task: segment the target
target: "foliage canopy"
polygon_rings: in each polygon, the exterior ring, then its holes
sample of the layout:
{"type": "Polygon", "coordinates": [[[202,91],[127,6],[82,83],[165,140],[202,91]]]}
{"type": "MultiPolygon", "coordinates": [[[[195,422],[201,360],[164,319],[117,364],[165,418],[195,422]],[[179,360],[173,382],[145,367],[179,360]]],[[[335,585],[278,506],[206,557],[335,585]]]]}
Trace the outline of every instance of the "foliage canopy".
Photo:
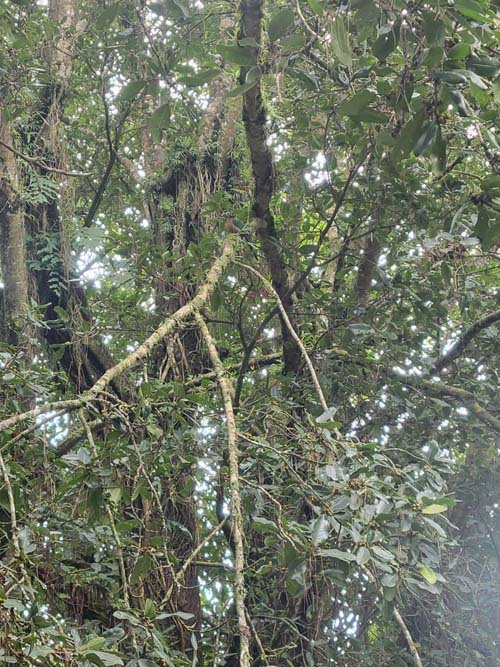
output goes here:
{"type": "Polygon", "coordinates": [[[498,665],[500,530],[498,514],[500,199],[500,4],[495,0],[402,1],[388,0],[201,1],[0,0],[0,238],[1,242],[0,381],[0,662],[25,665],[223,666],[498,665]]]}

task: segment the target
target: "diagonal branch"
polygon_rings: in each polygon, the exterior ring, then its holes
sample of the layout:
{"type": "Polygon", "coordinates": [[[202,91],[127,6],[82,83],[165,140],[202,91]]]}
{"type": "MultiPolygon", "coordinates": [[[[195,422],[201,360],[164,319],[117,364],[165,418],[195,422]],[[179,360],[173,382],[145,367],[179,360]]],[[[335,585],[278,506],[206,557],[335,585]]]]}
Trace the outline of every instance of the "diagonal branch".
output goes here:
{"type": "Polygon", "coordinates": [[[387,369],[386,372],[389,376],[398,380],[402,383],[431,395],[442,397],[450,397],[462,401],[475,416],[500,434],[500,420],[477,402],[476,395],[464,389],[450,386],[441,382],[436,382],[407,376],[403,377],[395,371],[387,369]]]}
{"type": "Polygon", "coordinates": [[[423,667],[417,647],[412,637],[408,628],[397,607],[393,608],[393,614],[398,624],[399,624],[407,642],[409,649],[415,663],[416,667],[423,667]]]}
{"type": "Polygon", "coordinates": [[[458,339],[448,352],[439,357],[432,367],[430,373],[438,373],[463,354],[465,350],[474,337],[483,330],[491,326],[500,320],[500,310],[489,314],[475,323],[465,331],[463,335],[458,339]]]}
{"type": "Polygon", "coordinates": [[[194,315],[200,331],[205,341],[209,356],[215,371],[223,399],[227,430],[228,442],[229,473],[231,494],[232,528],[232,534],[234,542],[234,592],[240,638],[240,667],[250,667],[251,663],[249,647],[250,631],[245,612],[244,550],[243,537],[243,522],[240,491],[237,437],[237,431],[232,399],[232,383],[226,373],[215,344],[205,321],[198,311],[194,311],[194,315]]]}
{"type": "Polygon", "coordinates": [[[162,341],[198,310],[204,306],[213,293],[223,273],[233,258],[239,237],[231,235],[223,244],[221,254],[212,265],[203,284],[194,298],[164,320],[162,324],[140,345],[131,353],[119,362],[107,370],[91,388],[76,398],[63,401],[58,401],[41,405],[33,409],[10,417],[0,421],[0,432],[10,428],[27,420],[52,411],[60,414],[65,411],[78,409],[88,402],[96,399],[102,391],[125,372],[147,357],[150,352],[162,341]]]}
{"type": "Polygon", "coordinates": [[[241,266],[257,275],[260,278],[268,292],[276,299],[279,311],[288,329],[291,336],[295,342],[305,360],[322,407],[324,411],[328,411],[328,405],[325,398],[318,378],[310,357],[302,341],[296,332],[291,322],[280,298],[277,292],[261,273],[252,267],[242,263],[238,262],[241,266]]]}

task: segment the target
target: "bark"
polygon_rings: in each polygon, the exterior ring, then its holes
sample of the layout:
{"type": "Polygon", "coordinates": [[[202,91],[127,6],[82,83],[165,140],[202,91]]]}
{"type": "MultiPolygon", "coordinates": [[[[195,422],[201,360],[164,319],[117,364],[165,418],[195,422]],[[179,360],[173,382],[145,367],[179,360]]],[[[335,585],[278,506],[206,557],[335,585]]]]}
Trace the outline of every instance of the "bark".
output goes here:
{"type": "MultiPolygon", "coordinates": [[[[276,182],[276,173],[272,155],[267,142],[266,113],[259,81],[255,85],[243,94],[243,117],[248,145],[250,152],[254,181],[253,214],[259,222],[256,228],[256,234],[269,267],[273,286],[277,292],[294,329],[297,330],[295,320],[293,299],[282,247],[279,239],[270,206],[276,182]]],[[[240,7],[242,15],[240,37],[245,38],[253,38],[258,44],[262,40],[261,28],[264,0],[242,0],[240,7]]],[[[300,351],[285,322],[280,316],[283,347],[284,367],[285,373],[296,373],[300,363],[300,351]]],[[[240,73],[240,83],[244,84],[250,67],[242,67],[240,73]]],[[[251,48],[257,62],[259,54],[259,48],[251,48]]]]}
{"type": "Polygon", "coordinates": [[[19,181],[15,156],[4,144],[12,146],[13,140],[8,123],[3,121],[0,109],[0,171],[0,256],[2,276],[4,284],[2,311],[3,316],[0,325],[3,339],[14,344],[18,339],[18,335],[23,326],[23,315],[25,315],[28,302],[28,282],[26,258],[24,216],[19,194],[19,181]]]}
{"type": "Polygon", "coordinates": [[[380,255],[381,249],[380,243],[373,233],[367,237],[364,249],[364,253],[359,266],[355,287],[355,291],[358,308],[363,309],[367,307],[372,284],[373,275],[380,255]]]}
{"type": "Polygon", "coordinates": [[[475,336],[485,329],[500,321],[500,311],[496,311],[489,314],[475,323],[467,329],[464,333],[449,350],[449,351],[441,356],[434,364],[430,373],[438,373],[449,365],[463,354],[468,346],[475,336]]]}

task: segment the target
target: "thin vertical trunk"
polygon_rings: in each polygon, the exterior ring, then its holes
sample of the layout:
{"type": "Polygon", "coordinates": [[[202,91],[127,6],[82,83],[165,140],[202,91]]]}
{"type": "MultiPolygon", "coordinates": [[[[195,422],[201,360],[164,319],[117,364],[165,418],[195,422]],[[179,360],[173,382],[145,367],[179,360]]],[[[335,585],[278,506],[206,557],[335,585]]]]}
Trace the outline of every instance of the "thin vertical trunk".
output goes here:
{"type": "Polygon", "coordinates": [[[23,319],[28,302],[28,282],[26,260],[24,214],[19,195],[19,181],[15,154],[5,146],[12,146],[13,138],[8,123],[3,120],[0,109],[0,254],[2,277],[4,285],[1,329],[3,338],[9,342],[17,342],[18,335],[25,325],[23,319]]]}

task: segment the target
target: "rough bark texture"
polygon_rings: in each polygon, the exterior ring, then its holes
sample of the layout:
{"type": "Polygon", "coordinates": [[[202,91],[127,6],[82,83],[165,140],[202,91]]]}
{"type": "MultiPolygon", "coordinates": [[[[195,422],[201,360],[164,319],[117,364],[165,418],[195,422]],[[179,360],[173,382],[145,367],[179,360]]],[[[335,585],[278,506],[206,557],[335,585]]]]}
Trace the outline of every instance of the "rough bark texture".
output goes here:
{"type": "MultiPolygon", "coordinates": [[[[15,155],[7,148],[0,143],[0,255],[2,276],[4,284],[2,312],[3,316],[1,324],[2,338],[10,342],[16,342],[17,334],[22,326],[22,317],[25,312],[28,301],[28,282],[26,260],[24,217],[19,195],[19,182],[15,155]]],[[[0,140],[5,144],[12,147],[13,139],[8,124],[2,120],[0,107],[0,140]]]]}
{"type": "MultiPolygon", "coordinates": [[[[267,143],[266,114],[259,82],[243,95],[243,117],[251,158],[254,183],[253,214],[258,221],[256,233],[271,274],[273,286],[277,293],[295,330],[294,306],[290,286],[290,281],[270,206],[276,179],[276,174],[272,154],[267,143]]],[[[261,25],[263,13],[263,0],[243,0],[240,5],[242,14],[241,27],[241,37],[253,38],[258,44],[261,39],[261,25]]],[[[284,373],[295,373],[298,369],[300,361],[300,352],[284,321],[280,317],[284,356],[284,373]]],[[[240,74],[240,83],[245,83],[249,67],[242,67],[240,74]]],[[[260,49],[252,48],[257,63],[260,49]]]]}
{"type": "Polygon", "coordinates": [[[355,288],[355,292],[357,300],[357,306],[362,309],[366,308],[368,302],[372,284],[373,275],[376,268],[381,249],[380,243],[372,232],[367,238],[364,248],[364,253],[359,266],[355,288]]]}

